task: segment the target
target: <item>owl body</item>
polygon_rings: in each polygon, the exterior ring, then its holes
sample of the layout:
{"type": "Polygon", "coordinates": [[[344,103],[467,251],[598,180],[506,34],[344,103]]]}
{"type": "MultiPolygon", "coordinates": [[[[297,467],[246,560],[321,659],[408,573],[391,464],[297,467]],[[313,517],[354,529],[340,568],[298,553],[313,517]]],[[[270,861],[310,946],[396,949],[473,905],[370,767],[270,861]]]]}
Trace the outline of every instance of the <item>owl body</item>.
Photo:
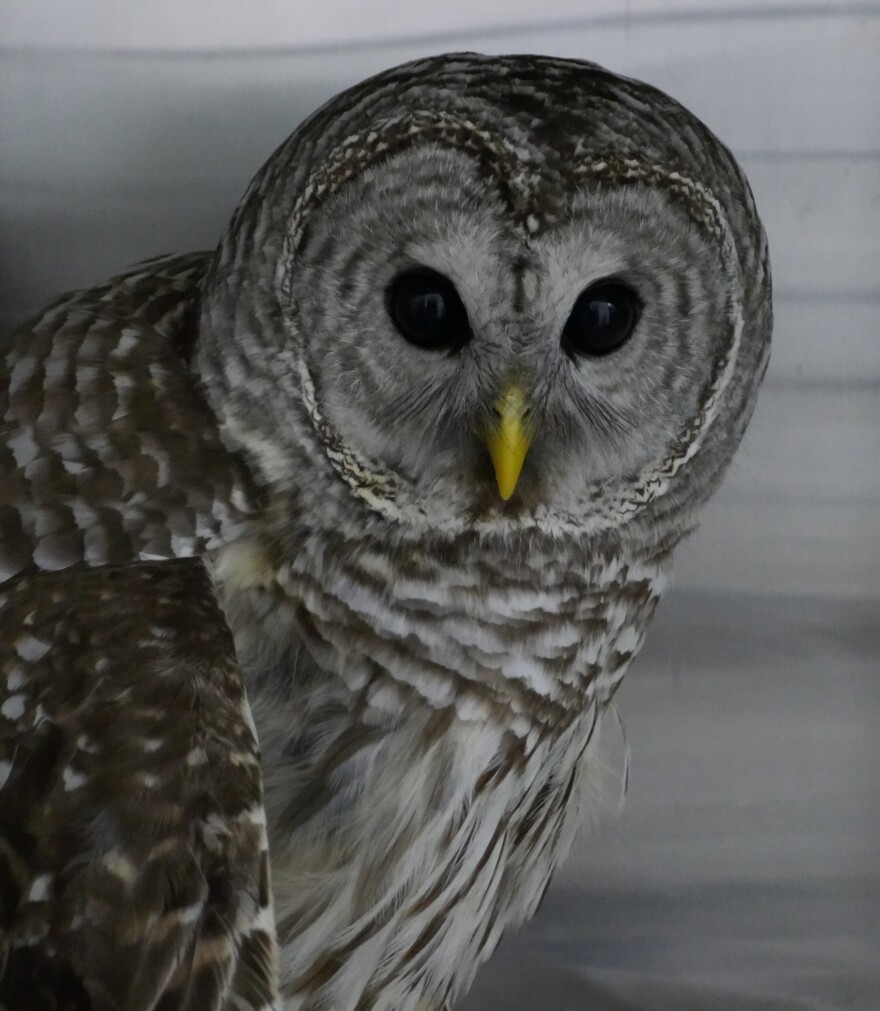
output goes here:
{"type": "Polygon", "coordinates": [[[394,553],[338,533],[328,541],[310,536],[296,553],[296,562],[273,574],[267,559],[239,545],[222,552],[214,569],[233,632],[261,745],[281,963],[281,988],[289,1007],[356,1007],[415,1009],[426,994],[437,1007],[463,990],[506,928],[531,916],[583,816],[585,795],[595,772],[587,759],[598,743],[601,714],[638,647],[660,590],[669,554],[640,559],[600,550],[584,564],[572,565],[570,541],[536,537],[513,556],[509,545],[444,542],[405,546],[394,553]],[[343,968],[328,975],[328,950],[343,968]]]}
{"type": "Polygon", "coordinates": [[[677,545],[718,483],[748,421],[767,359],[771,318],[767,245],[747,183],[729,153],[697,119],[658,91],[587,64],[543,58],[458,55],[398,67],[340,95],[302,125],[257,175],[215,253],[153,260],[102,286],[60,298],[5,346],[0,455],[0,662],[0,1004],[27,991],[35,1009],[401,1011],[450,1006],[507,929],[532,915],[587,806],[603,714],[644,635],[677,545]]]}

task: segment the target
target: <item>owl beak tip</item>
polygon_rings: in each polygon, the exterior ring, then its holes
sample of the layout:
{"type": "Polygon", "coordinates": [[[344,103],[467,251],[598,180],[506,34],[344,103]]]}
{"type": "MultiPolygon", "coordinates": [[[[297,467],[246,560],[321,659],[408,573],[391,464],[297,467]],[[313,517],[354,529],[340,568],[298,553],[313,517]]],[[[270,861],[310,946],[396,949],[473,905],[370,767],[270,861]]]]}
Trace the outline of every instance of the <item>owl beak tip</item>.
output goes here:
{"type": "Polygon", "coordinates": [[[500,497],[503,501],[507,502],[512,496],[516,486],[517,478],[502,477],[496,473],[496,480],[500,497]]]}
{"type": "Polygon", "coordinates": [[[508,501],[514,494],[522,468],[525,452],[517,453],[509,450],[489,454],[492,456],[498,493],[504,502],[508,501]]]}

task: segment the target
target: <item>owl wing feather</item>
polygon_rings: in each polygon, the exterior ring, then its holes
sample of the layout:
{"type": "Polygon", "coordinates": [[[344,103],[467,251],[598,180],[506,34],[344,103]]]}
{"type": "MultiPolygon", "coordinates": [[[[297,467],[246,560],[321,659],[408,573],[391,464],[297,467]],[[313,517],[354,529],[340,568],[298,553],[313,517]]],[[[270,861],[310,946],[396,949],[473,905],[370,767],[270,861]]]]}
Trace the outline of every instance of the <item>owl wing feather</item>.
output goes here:
{"type": "Polygon", "coordinates": [[[0,988],[0,1007],[94,1011],[193,1011],[278,1008],[277,966],[259,752],[232,638],[199,554],[234,537],[256,505],[245,466],[227,451],[186,365],[205,254],[145,264],[99,288],[64,296],[0,348],[7,383],[0,384],[0,988]]]}
{"type": "Polygon", "coordinates": [[[207,253],[145,263],[102,286],[62,296],[0,346],[0,374],[9,380],[0,384],[0,581],[34,568],[54,571],[83,562],[92,565],[192,556],[233,538],[257,501],[245,464],[222,444],[215,418],[204,403],[185,360],[195,335],[199,284],[207,264],[207,253]]]}
{"type": "Polygon", "coordinates": [[[202,562],[196,559],[20,576],[2,587],[4,689],[0,695],[0,891],[2,895],[0,1007],[193,1010],[274,1007],[276,963],[259,753],[230,633],[202,562]]]}

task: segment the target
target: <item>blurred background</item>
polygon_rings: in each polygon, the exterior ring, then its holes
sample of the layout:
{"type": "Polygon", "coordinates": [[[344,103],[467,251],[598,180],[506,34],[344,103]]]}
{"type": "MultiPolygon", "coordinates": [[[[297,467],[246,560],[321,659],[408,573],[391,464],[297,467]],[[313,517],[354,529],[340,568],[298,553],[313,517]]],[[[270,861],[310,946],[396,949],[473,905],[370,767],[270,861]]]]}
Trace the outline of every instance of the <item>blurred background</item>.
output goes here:
{"type": "MultiPolygon", "coordinates": [[[[616,697],[632,755],[629,793],[619,814],[613,795],[556,880],[535,922],[504,941],[465,1004],[467,1011],[880,1008],[880,331],[880,4],[739,0],[445,0],[443,4],[392,0],[250,0],[152,0],[148,5],[102,0],[2,0],[0,7],[0,331],[6,331],[60,290],[95,282],[148,255],[213,247],[250,177],[299,121],[326,98],[371,73],[419,55],[459,49],[544,53],[589,59],[663,88],[695,112],[733,149],[750,178],[771,242],[777,321],[773,358],[754,421],[724,488],[679,556],[675,586],[662,604],[647,646],[616,697]]],[[[611,740],[612,765],[623,747],[611,740]]]]}

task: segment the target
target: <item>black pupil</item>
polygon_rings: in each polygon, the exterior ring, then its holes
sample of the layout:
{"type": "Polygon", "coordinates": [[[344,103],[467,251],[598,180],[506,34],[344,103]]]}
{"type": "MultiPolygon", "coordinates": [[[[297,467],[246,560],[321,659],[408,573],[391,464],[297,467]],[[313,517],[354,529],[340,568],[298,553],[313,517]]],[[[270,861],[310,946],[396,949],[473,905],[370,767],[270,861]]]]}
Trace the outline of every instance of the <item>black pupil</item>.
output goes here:
{"type": "Polygon", "coordinates": [[[471,336],[466,311],[452,283],[443,276],[429,270],[414,270],[401,275],[393,281],[388,291],[388,309],[395,326],[408,341],[422,348],[439,349],[460,347],[471,336]]]}
{"type": "Polygon", "coordinates": [[[625,284],[614,282],[600,282],[584,290],[577,299],[563,331],[563,344],[568,351],[581,355],[597,357],[611,353],[623,345],[631,335],[638,320],[641,304],[635,292],[625,284]]]}

